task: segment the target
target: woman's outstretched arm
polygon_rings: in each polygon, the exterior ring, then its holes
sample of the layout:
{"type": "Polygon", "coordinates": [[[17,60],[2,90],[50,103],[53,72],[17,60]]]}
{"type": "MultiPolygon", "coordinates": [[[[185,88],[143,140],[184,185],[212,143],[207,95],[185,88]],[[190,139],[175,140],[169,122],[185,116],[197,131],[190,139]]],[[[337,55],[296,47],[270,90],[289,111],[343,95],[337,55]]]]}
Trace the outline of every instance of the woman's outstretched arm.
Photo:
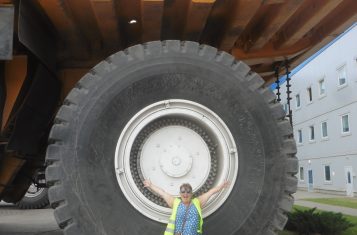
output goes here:
{"type": "Polygon", "coordinates": [[[173,206],[174,200],[175,198],[171,195],[159,187],[153,184],[152,183],[150,180],[144,180],[143,183],[144,183],[144,187],[146,187],[150,189],[154,192],[158,194],[159,196],[163,198],[170,208],[174,207],[173,206]]]}
{"type": "Polygon", "coordinates": [[[201,207],[204,207],[207,202],[211,196],[220,191],[224,188],[226,188],[228,187],[230,183],[229,181],[226,181],[221,184],[213,188],[212,188],[207,192],[198,197],[198,199],[200,203],[201,207]]]}

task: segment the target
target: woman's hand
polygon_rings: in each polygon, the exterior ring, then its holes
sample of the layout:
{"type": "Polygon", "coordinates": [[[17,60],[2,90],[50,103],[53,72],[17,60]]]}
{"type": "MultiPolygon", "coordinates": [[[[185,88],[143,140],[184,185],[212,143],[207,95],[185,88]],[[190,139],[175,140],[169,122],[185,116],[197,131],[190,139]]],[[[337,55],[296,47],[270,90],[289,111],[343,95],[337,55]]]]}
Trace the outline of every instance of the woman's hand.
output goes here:
{"type": "Polygon", "coordinates": [[[152,183],[151,180],[147,179],[143,181],[143,183],[145,188],[148,188],[157,194],[161,197],[163,198],[170,208],[172,208],[173,207],[174,197],[171,195],[165,192],[164,190],[157,186],[152,183]]]}
{"type": "Polygon", "coordinates": [[[200,200],[201,207],[204,207],[207,202],[212,195],[216,193],[217,193],[225,188],[228,188],[230,184],[230,182],[228,181],[224,181],[223,183],[213,188],[212,188],[207,192],[198,197],[199,202],[200,200]]]}
{"type": "Polygon", "coordinates": [[[230,185],[230,181],[224,181],[220,186],[221,189],[226,188],[228,188],[230,185]]]}
{"type": "Polygon", "coordinates": [[[145,180],[143,181],[144,187],[149,188],[151,188],[152,184],[153,183],[149,180],[145,180]]]}

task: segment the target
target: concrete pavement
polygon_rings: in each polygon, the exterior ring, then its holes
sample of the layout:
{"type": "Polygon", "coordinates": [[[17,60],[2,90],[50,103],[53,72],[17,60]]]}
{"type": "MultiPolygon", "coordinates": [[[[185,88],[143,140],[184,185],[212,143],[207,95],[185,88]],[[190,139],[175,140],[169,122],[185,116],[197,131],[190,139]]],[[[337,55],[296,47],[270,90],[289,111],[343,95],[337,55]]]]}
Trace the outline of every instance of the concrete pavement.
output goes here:
{"type": "Polygon", "coordinates": [[[336,206],[318,203],[308,201],[304,201],[304,199],[309,198],[338,198],[336,197],[343,198],[350,198],[348,197],[339,195],[335,195],[322,193],[318,193],[302,191],[298,191],[298,192],[294,194],[295,200],[295,205],[303,206],[312,208],[316,207],[316,208],[321,210],[330,211],[338,213],[339,212],[343,214],[355,216],[357,216],[357,209],[348,208],[346,207],[336,206]]]}
{"type": "Polygon", "coordinates": [[[299,200],[307,198],[347,198],[346,196],[333,194],[321,193],[314,192],[310,192],[299,190],[294,194],[294,198],[297,200],[299,200]]]}
{"type": "Polygon", "coordinates": [[[0,203],[0,235],[63,235],[63,232],[59,228],[55,220],[53,213],[53,209],[45,209],[23,210],[19,209],[12,204],[0,203]]]}
{"type": "MultiPolygon", "coordinates": [[[[18,209],[13,204],[0,203],[0,235],[63,235],[63,231],[59,229],[53,214],[53,209],[22,210],[18,209]]],[[[344,197],[342,196],[317,193],[312,193],[303,191],[299,191],[294,195],[295,199],[295,204],[311,208],[315,207],[322,210],[337,212],[340,212],[344,214],[357,216],[357,209],[345,208],[346,207],[333,206],[317,203],[306,201],[303,199],[310,198],[325,198],[344,197]]]]}

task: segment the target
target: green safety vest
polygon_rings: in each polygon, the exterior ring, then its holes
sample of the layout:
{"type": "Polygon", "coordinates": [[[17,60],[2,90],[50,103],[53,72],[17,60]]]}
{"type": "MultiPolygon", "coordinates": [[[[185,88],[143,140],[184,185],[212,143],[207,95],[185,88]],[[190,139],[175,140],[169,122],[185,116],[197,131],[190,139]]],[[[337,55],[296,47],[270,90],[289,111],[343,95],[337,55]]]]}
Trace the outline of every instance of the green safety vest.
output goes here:
{"type": "MultiPolygon", "coordinates": [[[[173,205],[173,210],[171,215],[165,232],[164,235],[174,235],[176,218],[178,207],[181,201],[181,199],[177,198],[175,198],[173,205]]],[[[197,232],[200,234],[202,234],[202,228],[203,222],[201,209],[199,200],[196,198],[194,198],[193,200],[192,198],[192,202],[196,208],[199,214],[200,218],[199,229],[197,232]]]]}

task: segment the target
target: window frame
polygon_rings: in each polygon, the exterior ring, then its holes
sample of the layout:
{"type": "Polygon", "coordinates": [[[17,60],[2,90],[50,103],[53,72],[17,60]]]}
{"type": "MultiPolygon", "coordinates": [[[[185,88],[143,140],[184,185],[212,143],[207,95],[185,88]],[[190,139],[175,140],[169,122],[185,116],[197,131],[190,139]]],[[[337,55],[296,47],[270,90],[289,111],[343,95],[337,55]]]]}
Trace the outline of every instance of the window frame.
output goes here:
{"type": "Polygon", "coordinates": [[[305,181],[304,168],[305,167],[301,166],[299,168],[299,179],[302,183],[303,182],[305,181]]]}
{"type": "Polygon", "coordinates": [[[295,105],[296,109],[300,109],[301,107],[301,98],[300,93],[297,93],[295,96],[295,105]]]}
{"type": "Polygon", "coordinates": [[[319,98],[325,97],[326,95],[326,83],[325,76],[323,77],[321,79],[320,78],[318,82],[319,92],[319,98]],[[323,93],[321,93],[321,89],[322,87],[324,88],[323,93]],[[322,85],[323,83],[323,87],[322,85]]]}
{"type": "Polygon", "coordinates": [[[344,113],[346,114],[342,114],[341,117],[341,134],[343,135],[347,135],[351,134],[351,129],[349,119],[349,115],[350,117],[349,113],[344,113]],[[343,118],[344,117],[347,116],[348,131],[344,131],[344,127],[343,118]]]}
{"type": "Polygon", "coordinates": [[[297,141],[299,145],[302,145],[303,139],[302,133],[302,129],[297,130],[298,134],[297,133],[298,138],[297,141]]]}
{"type": "Polygon", "coordinates": [[[315,129],[314,125],[309,125],[309,142],[315,142],[316,140],[315,129]]]}
{"type": "Polygon", "coordinates": [[[289,108],[288,109],[288,105],[289,104],[285,103],[283,104],[283,108],[285,112],[285,114],[288,114],[289,108]]]}
{"type": "Polygon", "coordinates": [[[330,164],[324,164],[323,166],[324,178],[324,182],[327,183],[332,183],[332,179],[331,166],[330,164]],[[326,173],[326,167],[328,167],[329,171],[329,180],[327,180],[326,173]]]}
{"type": "Polygon", "coordinates": [[[336,69],[337,71],[337,85],[339,89],[347,86],[348,82],[347,77],[347,69],[346,64],[344,64],[340,66],[336,69]],[[341,76],[340,78],[341,71],[344,71],[345,79],[344,77],[345,81],[343,84],[340,84],[341,76]]]}
{"type": "Polygon", "coordinates": [[[307,104],[311,104],[313,101],[312,86],[310,86],[306,88],[307,94],[307,104]]]}
{"type": "Polygon", "coordinates": [[[329,138],[328,131],[328,127],[327,120],[323,121],[322,121],[320,125],[321,131],[321,137],[324,141],[325,140],[329,138]],[[326,125],[326,136],[324,136],[323,126],[324,122],[326,125]]]}

